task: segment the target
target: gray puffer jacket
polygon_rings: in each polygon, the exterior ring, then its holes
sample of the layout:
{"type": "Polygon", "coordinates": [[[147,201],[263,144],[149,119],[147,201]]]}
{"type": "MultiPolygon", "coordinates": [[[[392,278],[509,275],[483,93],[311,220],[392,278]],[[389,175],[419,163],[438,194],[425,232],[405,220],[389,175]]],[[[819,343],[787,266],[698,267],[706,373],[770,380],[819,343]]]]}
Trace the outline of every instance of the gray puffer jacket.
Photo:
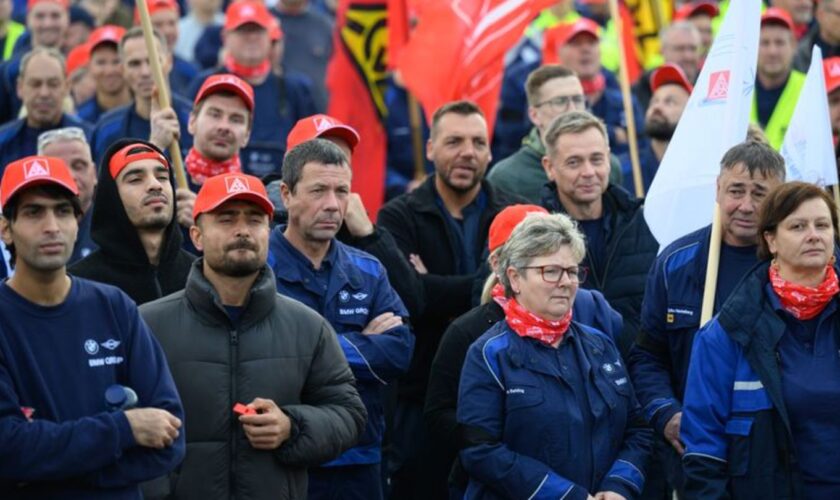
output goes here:
{"type": "Polygon", "coordinates": [[[203,259],[194,262],[185,290],[144,305],[140,312],[163,347],[184,406],[187,453],[181,467],[169,478],[175,499],[305,499],[307,489],[306,467],[331,460],[355,444],[364,427],[366,412],[354,385],[354,378],[330,325],[319,315],[300,303],[276,294],[274,273],[265,265],[254,285],[237,326],[232,323],[217,293],[202,272],[203,259]],[[272,399],[292,420],[292,436],[275,451],[261,451],[251,447],[232,409],[235,403],[250,403],[256,397],[272,399]]]}

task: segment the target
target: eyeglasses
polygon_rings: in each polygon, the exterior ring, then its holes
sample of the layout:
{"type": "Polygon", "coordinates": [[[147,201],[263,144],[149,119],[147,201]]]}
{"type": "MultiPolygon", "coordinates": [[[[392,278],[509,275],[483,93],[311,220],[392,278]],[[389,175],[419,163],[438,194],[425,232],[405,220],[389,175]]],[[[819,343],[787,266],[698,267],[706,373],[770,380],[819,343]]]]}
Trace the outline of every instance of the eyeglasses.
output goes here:
{"type": "Polygon", "coordinates": [[[535,104],[534,107],[537,108],[547,105],[556,109],[566,109],[570,103],[577,109],[584,109],[586,105],[586,100],[584,94],[577,94],[579,95],[563,96],[558,96],[535,104]]]}
{"type": "Polygon", "coordinates": [[[584,283],[588,273],[588,268],[584,267],[570,267],[566,268],[554,265],[546,265],[544,266],[525,266],[520,269],[539,269],[541,272],[542,279],[547,283],[555,284],[561,281],[564,274],[567,274],[571,283],[584,283]]]}

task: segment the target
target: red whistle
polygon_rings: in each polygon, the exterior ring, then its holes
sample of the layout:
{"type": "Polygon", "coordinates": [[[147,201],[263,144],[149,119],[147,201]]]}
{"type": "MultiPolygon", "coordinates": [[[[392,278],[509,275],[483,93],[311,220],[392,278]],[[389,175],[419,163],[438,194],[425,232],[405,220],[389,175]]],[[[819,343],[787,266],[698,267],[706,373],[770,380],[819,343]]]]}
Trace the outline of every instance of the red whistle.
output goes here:
{"type": "Polygon", "coordinates": [[[257,414],[256,410],[245,405],[241,403],[236,403],[233,408],[233,412],[239,415],[253,415],[257,414]]]}

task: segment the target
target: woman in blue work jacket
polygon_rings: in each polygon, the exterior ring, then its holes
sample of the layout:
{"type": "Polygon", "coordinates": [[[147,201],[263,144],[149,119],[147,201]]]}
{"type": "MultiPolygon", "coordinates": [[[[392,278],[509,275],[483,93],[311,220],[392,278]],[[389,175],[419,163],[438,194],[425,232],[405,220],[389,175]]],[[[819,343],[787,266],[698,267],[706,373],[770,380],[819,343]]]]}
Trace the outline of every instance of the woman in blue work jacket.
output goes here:
{"type": "Polygon", "coordinates": [[[613,342],[602,332],[572,321],[572,307],[579,284],[585,279],[586,269],[579,265],[585,254],[584,238],[566,215],[529,214],[514,230],[499,256],[500,279],[506,295],[498,300],[505,313],[505,320],[494,325],[469,348],[460,380],[457,417],[469,446],[460,452],[461,462],[469,477],[466,499],[582,499],[615,500],[636,498],[642,490],[652,434],[646,426],[623,363],[613,342]]]}
{"type": "Polygon", "coordinates": [[[760,263],[738,286],[716,316],[696,335],[689,367],[680,434],[687,450],[683,458],[687,498],[782,499],[840,499],[840,316],[837,294],[840,290],[834,256],[838,224],[835,204],[823,189],[811,184],[793,182],[777,187],[764,201],[758,224],[760,263]]]}

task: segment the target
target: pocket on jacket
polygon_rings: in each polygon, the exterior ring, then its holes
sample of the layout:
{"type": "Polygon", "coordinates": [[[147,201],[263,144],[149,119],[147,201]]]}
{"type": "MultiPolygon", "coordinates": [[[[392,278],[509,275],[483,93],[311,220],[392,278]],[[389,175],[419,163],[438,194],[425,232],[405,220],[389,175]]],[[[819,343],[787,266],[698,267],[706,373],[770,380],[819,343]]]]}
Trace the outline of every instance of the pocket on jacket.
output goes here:
{"type": "Polygon", "coordinates": [[[751,417],[734,417],[726,423],[725,432],[728,437],[728,468],[730,476],[742,476],[748,473],[750,462],[750,451],[751,441],[750,434],[755,419],[751,417]]]}

